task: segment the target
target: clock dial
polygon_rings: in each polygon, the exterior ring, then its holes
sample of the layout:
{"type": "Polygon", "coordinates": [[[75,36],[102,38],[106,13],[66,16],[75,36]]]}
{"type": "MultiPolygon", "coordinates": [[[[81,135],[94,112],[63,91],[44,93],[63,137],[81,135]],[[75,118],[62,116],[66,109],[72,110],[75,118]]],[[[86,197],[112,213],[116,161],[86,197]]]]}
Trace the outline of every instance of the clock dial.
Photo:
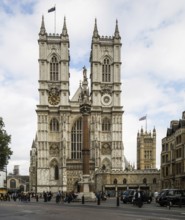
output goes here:
{"type": "Polygon", "coordinates": [[[110,105],[112,101],[112,97],[108,94],[104,94],[101,99],[102,104],[105,106],[109,106],[110,105]]]}
{"type": "Polygon", "coordinates": [[[60,100],[60,95],[58,89],[54,87],[52,87],[49,92],[48,100],[49,104],[54,105],[55,105],[59,104],[60,100]]]}
{"type": "Polygon", "coordinates": [[[60,96],[56,95],[51,95],[48,97],[48,101],[51,105],[55,105],[59,104],[60,100],[60,96]]]}

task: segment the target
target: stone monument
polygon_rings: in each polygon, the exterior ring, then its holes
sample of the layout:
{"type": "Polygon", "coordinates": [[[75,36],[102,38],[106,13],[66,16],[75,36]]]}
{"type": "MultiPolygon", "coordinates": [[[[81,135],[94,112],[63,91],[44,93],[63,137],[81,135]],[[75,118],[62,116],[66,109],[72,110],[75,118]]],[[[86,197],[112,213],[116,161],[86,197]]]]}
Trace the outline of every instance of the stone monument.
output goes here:
{"type": "Polygon", "coordinates": [[[81,179],[79,183],[80,187],[80,191],[81,191],[78,196],[77,199],[81,199],[83,195],[86,201],[95,201],[96,199],[94,192],[91,192],[91,187],[94,183],[90,175],[89,163],[90,157],[90,149],[89,144],[90,146],[89,139],[89,131],[88,116],[90,115],[91,111],[91,103],[89,99],[89,91],[87,77],[87,71],[85,67],[83,67],[83,81],[81,87],[81,91],[79,99],[80,107],[80,111],[82,115],[82,121],[83,141],[82,157],[83,161],[83,174],[81,179]]]}

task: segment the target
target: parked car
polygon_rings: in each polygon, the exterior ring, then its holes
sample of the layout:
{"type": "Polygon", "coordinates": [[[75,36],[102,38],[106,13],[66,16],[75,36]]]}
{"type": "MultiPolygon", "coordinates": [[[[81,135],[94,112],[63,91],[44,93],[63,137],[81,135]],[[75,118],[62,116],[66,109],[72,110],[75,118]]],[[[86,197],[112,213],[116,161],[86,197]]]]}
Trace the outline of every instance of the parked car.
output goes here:
{"type": "Polygon", "coordinates": [[[134,195],[135,191],[134,189],[129,189],[125,191],[124,191],[122,195],[122,199],[123,203],[131,203],[134,195]]]}
{"type": "MultiPolygon", "coordinates": [[[[149,205],[152,201],[152,197],[151,193],[147,191],[142,191],[141,189],[140,194],[141,192],[142,202],[144,203],[148,203],[149,205]]],[[[135,192],[133,198],[132,202],[134,205],[135,201],[135,192]]]]}
{"type": "MultiPolygon", "coordinates": [[[[122,198],[123,203],[134,203],[135,201],[135,196],[136,190],[134,189],[131,189],[127,190],[123,193],[122,198]]],[[[150,193],[146,191],[142,191],[141,189],[142,199],[143,203],[149,203],[147,204],[151,203],[152,199],[152,197],[150,193]]]]}
{"type": "Polygon", "coordinates": [[[156,201],[160,206],[164,206],[171,205],[169,206],[178,205],[185,205],[185,190],[177,189],[165,189],[164,191],[163,189],[156,199],[156,201]]]}

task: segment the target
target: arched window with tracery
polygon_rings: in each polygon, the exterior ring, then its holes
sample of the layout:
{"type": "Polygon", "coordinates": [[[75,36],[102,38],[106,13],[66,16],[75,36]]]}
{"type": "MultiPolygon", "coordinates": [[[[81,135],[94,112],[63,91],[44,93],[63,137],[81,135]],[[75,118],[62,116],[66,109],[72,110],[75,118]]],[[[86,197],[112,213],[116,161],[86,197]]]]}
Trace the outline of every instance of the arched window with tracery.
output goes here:
{"type": "Polygon", "coordinates": [[[127,179],[125,177],[123,180],[123,184],[127,184],[127,179]]]}
{"type": "Polygon", "coordinates": [[[16,183],[15,179],[11,179],[10,182],[10,187],[11,189],[15,189],[16,187],[16,183]]]}
{"type": "Polygon", "coordinates": [[[53,132],[58,132],[59,130],[59,123],[57,119],[56,118],[52,118],[54,119],[51,119],[50,124],[50,131],[53,132]]]}
{"type": "Polygon", "coordinates": [[[107,58],[105,58],[102,65],[102,81],[105,82],[111,82],[111,75],[110,60],[107,58]]]}
{"type": "Polygon", "coordinates": [[[102,121],[102,131],[110,131],[111,129],[111,124],[109,119],[108,118],[104,118],[102,121]]]}
{"type": "Polygon", "coordinates": [[[74,159],[81,159],[82,142],[82,118],[79,118],[74,124],[72,128],[71,135],[71,158],[74,159]]]}
{"type": "Polygon", "coordinates": [[[53,56],[50,63],[50,80],[53,81],[58,81],[59,66],[58,63],[56,56],[53,56]]]}

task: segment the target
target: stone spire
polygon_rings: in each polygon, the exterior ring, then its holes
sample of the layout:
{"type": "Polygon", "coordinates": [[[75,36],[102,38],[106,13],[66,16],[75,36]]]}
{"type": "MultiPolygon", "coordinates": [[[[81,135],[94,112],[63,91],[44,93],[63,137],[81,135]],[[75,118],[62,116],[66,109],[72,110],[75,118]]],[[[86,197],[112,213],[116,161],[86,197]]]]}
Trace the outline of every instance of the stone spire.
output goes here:
{"type": "Polygon", "coordinates": [[[81,92],[79,100],[80,101],[80,105],[90,105],[89,95],[89,91],[87,77],[87,70],[85,66],[83,68],[83,79],[81,87],[81,92]]]}
{"type": "Polygon", "coordinates": [[[91,109],[91,105],[89,93],[88,83],[87,76],[87,70],[85,66],[83,68],[83,79],[81,87],[81,92],[79,97],[80,111],[83,114],[81,115],[86,115],[90,114],[91,109]]]}
{"type": "Polygon", "coordinates": [[[42,14],[42,19],[41,26],[40,30],[39,35],[45,35],[46,33],[45,25],[44,20],[44,16],[42,14]]]}
{"type": "Polygon", "coordinates": [[[118,25],[118,20],[116,20],[116,24],[114,36],[116,39],[121,39],[119,32],[118,25]]]}
{"type": "Polygon", "coordinates": [[[97,26],[97,20],[95,19],[94,31],[93,32],[93,37],[98,38],[99,36],[97,26]]]}
{"type": "Polygon", "coordinates": [[[67,36],[68,37],[67,29],[66,22],[66,18],[64,16],[64,21],[63,25],[62,34],[60,35],[64,36],[67,36]]]}

